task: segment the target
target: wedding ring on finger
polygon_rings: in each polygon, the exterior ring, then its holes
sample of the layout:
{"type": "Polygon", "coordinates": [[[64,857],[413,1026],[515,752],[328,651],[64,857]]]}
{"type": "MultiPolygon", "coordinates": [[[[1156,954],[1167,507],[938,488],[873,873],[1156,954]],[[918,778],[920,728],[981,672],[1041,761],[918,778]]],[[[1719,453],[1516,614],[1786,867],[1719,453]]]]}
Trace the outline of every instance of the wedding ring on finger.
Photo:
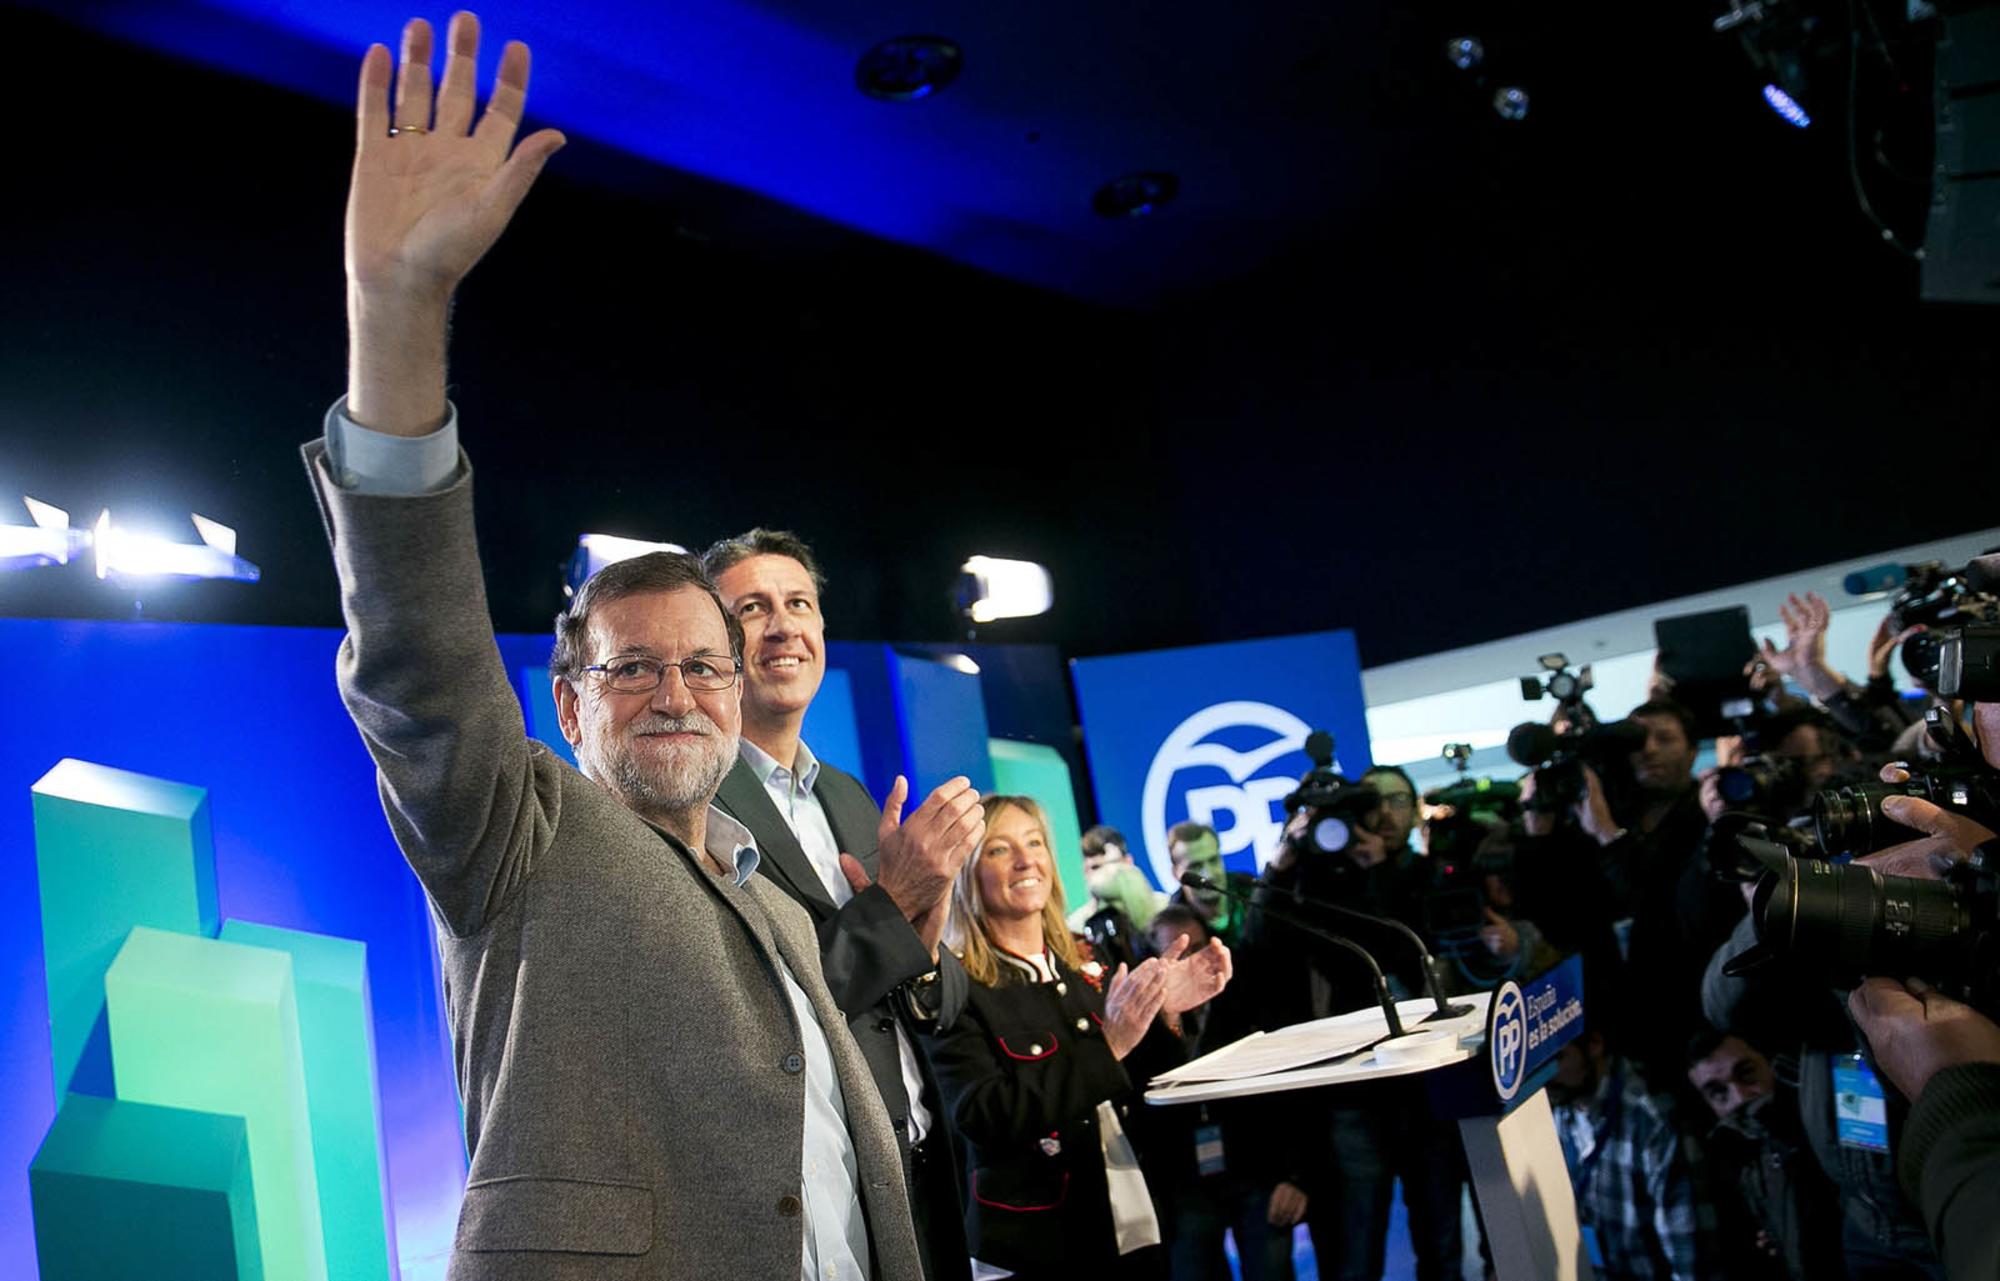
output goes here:
{"type": "Polygon", "coordinates": [[[405,133],[409,134],[424,135],[431,132],[428,127],[414,124],[392,125],[391,136],[397,136],[405,133]]]}

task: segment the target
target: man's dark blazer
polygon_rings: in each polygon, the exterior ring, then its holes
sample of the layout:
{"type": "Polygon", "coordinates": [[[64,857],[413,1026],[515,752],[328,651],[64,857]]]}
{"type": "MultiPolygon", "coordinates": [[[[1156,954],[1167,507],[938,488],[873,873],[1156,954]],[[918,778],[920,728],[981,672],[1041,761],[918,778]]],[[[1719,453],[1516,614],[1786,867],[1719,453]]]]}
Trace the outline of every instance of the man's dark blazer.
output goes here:
{"type": "MultiPolygon", "coordinates": [[[[971,1274],[964,1230],[959,1159],[935,1076],[921,1041],[955,1024],[966,1003],[968,981],[956,958],[942,946],[934,962],[897,905],[880,886],[871,886],[837,908],[807,855],[753,770],[740,758],[721,784],[715,804],[749,829],[761,854],[757,871],[808,911],[818,933],[825,980],[868,1064],[897,1132],[907,1151],[909,1107],[894,1028],[900,1023],[914,1042],[931,1120],[922,1166],[913,1168],[910,1193],[929,1281],[965,1281],[971,1274]]],[[[840,850],[857,858],[872,879],[878,874],[880,809],[859,780],[822,762],[813,788],[840,850]]]]}

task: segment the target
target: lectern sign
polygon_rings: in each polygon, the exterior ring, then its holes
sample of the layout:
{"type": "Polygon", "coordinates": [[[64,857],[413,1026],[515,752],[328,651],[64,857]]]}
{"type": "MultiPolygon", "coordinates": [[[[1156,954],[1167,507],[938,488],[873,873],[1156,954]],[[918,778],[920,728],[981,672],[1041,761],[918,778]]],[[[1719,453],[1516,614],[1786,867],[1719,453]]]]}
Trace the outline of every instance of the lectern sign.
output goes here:
{"type": "Polygon", "coordinates": [[[1509,981],[1496,991],[1490,1008],[1487,1032],[1487,1056],[1497,1097],[1504,1103],[1513,1103],[1525,1083],[1583,1029],[1582,958],[1574,956],[1523,986],[1509,981]]]}

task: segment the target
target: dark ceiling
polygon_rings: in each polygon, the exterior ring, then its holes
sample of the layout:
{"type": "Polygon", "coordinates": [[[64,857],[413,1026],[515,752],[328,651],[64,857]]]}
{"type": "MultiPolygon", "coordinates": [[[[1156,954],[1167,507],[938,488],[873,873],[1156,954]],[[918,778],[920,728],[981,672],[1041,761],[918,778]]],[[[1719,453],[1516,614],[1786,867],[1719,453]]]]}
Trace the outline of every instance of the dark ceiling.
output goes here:
{"type": "MultiPolygon", "coordinates": [[[[1915,272],[1855,210],[1835,75],[1813,129],[1792,130],[1764,107],[1753,71],[1700,5],[1595,7],[1404,5],[849,6],[715,3],[590,5],[486,10],[488,33],[537,43],[535,107],[574,138],[459,301],[452,383],[476,469],[495,621],[538,630],[559,604],[556,565],[586,528],[697,544],[755,523],[793,525],[819,543],[834,579],[830,616],[842,636],[949,640],[948,583],[966,554],[1023,555],[1051,565],[1059,596],[1052,616],[983,631],[1089,653],[1348,625],[1374,664],[1995,523],[1979,482],[1996,463],[1994,310],[1921,304],[1915,272]],[[961,81],[922,103],[875,103],[853,90],[853,60],[877,39],[927,29],[965,46],[961,81]],[[1089,212],[1096,183],[1144,167],[1178,173],[1183,195],[1149,218],[1109,221],[1089,212]],[[1487,43],[1484,82],[1445,63],[1443,40],[1469,32],[1487,43]],[[1530,91],[1528,118],[1503,122],[1488,101],[1507,82],[1530,91]]],[[[295,453],[343,381],[339,228],[352,125],[341,103],[366,38],[394,40],[395,6],[244,3],[0,8],[0,34],[26,71],[1,82],[15,180],[0,215],[10,305],[0,311],[0,489],[163,527],[192,508],[236,526],[263,582],[168,587],[142,602],[145,616],[316,625],[338,621],[332,576],[295,453]]],[[[1863,167],[1884,213],[1912,229],[1925,193],[1897,179],[1929,73],[1907,61],[1863,67],[1863,167]]],[[[48,615],[130,614],[133,599],[68,568],[0,576],[0,612],[48,615]]]]}

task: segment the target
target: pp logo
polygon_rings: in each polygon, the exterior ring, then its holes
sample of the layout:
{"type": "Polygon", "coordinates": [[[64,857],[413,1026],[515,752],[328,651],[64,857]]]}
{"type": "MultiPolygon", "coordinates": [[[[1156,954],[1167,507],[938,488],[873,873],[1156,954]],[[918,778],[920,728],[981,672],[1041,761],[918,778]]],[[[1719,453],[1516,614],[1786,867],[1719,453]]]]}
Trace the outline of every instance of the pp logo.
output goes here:
{"type": "Polygon", "coordinates": [[[1522,993],[1517,984],[1509,980],[1494,994],[1488,1030],[1488,1051],[1494,1084],[1501,1102],[1511,1102],[1519,1091],[1525,1074],[1527,1021],[1522,993]]]}
{"type": "Polygon", "coordinates": [[[1247,849],[1253,851],[1259,871],[1274,853],[1284,825],[1279,802],[1297,786],[1298,771],[1259,774],[1279,759],[1301,752],[1310,728],[1297,717],[1278,707],[1255,701],[1233,701],[1213,705],[1189,716],[1166,737],[1149,767],[1142,792],[1143,839],[1157,884],[1171,887],[1174,881],[1165,833],[1183,817],[1216,829],[1223,858],[1247,849]],[[1214,739],[1224,733],[1235,743],[1254,743],[1244,748],[1214,739]]]}

